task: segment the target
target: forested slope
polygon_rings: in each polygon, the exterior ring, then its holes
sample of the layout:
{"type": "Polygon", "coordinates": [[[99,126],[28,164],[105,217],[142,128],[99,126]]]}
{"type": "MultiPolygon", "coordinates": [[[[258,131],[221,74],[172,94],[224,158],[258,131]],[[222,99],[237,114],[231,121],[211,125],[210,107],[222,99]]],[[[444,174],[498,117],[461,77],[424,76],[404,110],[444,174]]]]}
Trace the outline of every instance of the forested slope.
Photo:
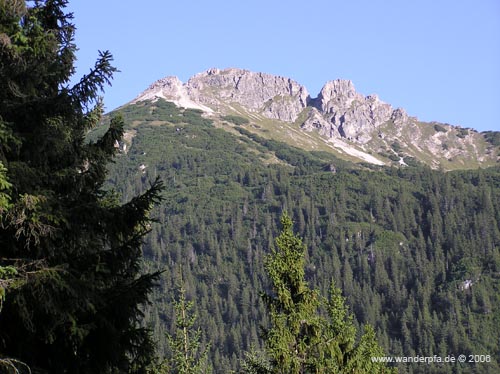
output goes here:
{"type": "Polygon", "coordinates": [[[331,279],[341,286],[358,324],[369,323],[375,327],[379,341],[388,355],[491,355],[491,363],[438,365],[412,364],[398,366],[400,373],[496,373],[500,371],[500,289],[500,168],[442,173],[421,167],[395,168],[377,168],[346,163],[329,154],[305,152],[271,140],[264,140],[246,131],[240,122],[233,133],[217,128],[197,110],[181,110],[159,99],[156,103],[145,102],[125,107],[120,110],[129,124],[128,141],[120,146],[123,152],[110,167],[109,186],[116,189],[125,200],[145,190],[158,175],[166,183],[165,200],[154,213],[159,223],[153,226],[144,246],[147,270],[166,269],[147,313],[161,349],[168,352],[163,333],[171,330],[175,318],[171,300],[182,268],[187,298],[194,301],[205,344],[211,342],[209,359],[218,373],[237,368],[244,352],[260,345],[259,326],[269,323],[259,293],[269,287],[263,267],[264,257],[272,248],[281,212],[288,211],[295,223],[294,230],[303,238],[308,250],[306,261],[306,278],[326,296],[331,279]]]}

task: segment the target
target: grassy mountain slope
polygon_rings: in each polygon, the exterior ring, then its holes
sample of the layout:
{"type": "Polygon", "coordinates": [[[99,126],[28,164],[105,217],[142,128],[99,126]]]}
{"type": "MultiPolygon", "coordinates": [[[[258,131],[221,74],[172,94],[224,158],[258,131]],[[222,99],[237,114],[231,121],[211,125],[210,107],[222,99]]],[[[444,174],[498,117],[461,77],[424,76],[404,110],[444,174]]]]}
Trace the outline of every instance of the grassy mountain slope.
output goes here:
{"type": "Polygon", "coordinates": [[[304,123],[311,108],[306,108],[294,123],[290,123],[268,118],[258,113],[250,112],[234,102],[226,108],[223,115],[212,114],[210,118],[217,124],[223,128],[229,130],[233,124],[223,119],[228,116],[237,116],[246,120],[244,126],[250,131],[267,138],[279,140],[292,146],[306,150],[319,150],[331,153],[342,159],[355,162],[370,162],[376,164],[384,164],[390,166],[424,164],[434,169],[453,170],[474,169],[480,167],[489,167],[498,165],[500,151],[499,144],[495,144],[494,137],[497,132],[479,133],[473,129],[434,122],[430,123],[411,119],[407,126],[400,127],[389,121],[372,132],[370,144],[360,144],[356,141],[345,139],[334,139],[323,136],[317,131],[306,131],[300,126],[304,123]]]}

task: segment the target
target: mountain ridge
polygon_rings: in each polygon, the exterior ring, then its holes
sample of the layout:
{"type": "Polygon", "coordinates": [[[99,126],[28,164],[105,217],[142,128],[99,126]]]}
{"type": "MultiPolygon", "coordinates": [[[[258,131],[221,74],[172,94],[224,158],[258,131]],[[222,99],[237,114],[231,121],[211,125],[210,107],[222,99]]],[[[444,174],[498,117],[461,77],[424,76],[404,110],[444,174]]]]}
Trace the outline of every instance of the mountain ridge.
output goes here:
{"type": "Polygon", "coordinates": [[[451,170],[493,166],[499,162],[499,147],[474,129],[433,122],[420,122],[417,117],[410,116],[403,108],[394,108],[374,94],[365,96],[357,92],[351,80],[338,79],[327,81],[316,97],[311,97],[306,87],[290,78],[235,68],[221,69],[213,68],[193,76],[185,83],[172,75],[156,81],[134,99],[131,103],[162,98],[181,107],[201,110],[224,128],[233,125],[222,119],[228,115],[236,115],[245,118],[249,121],[248,129],[260,135],[272,138],[277,136],[281,140],[308,150],[326,150],[346,159],[380,165],[398,165],[403,166],[418,162],[424,163],[435,169],[451,170]]]}

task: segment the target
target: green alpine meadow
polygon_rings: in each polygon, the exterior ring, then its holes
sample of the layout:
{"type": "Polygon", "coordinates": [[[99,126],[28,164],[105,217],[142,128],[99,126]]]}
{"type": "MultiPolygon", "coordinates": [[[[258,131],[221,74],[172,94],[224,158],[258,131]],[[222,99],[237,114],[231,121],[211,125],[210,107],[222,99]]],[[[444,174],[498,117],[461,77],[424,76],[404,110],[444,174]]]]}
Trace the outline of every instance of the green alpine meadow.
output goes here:
{"type": "Polygon", "coordinates": [[[95,65],[73,85],[76,59],[75,25],[66,0],[25,1],[0,0],[0,374],[190,374],[213,373],[271,374],[399,373],[404,374],[496,374],[500,367],[500,131],[483,132],[444,123],[422,121],[372,95],[362,96],[349,80],[328,81],[315,97],[293,79],[236,68],[213,68],[192,77],[184,83],[174,76],[160,79],[123,106],[105,114],[102,96],[117,72],[110,51],[99,52],[95,65]]]}

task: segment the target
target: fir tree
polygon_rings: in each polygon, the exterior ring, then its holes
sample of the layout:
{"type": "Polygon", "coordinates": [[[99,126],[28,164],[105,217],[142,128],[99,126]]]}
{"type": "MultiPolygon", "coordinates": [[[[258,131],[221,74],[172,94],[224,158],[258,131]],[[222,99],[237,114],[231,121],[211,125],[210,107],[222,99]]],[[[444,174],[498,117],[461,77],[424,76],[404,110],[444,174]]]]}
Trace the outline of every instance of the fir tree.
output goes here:
{"type": "Polygon", "coordinates": [[[119,117],[113,119],[107,132],[94,143],[86,142],[85,134],[99,123],[104,109],[99,96],[116,70],[111,64],[113,56],[108,52],[101,52],[94,68],[73,87],[67,85],[73,73],[76,47],[73,42],[74,28],[71,15],[65,13],[66,0],[52,0],[29,2],[10,0],[0,0],[0,161],[4,167],[0,173],[0,195],[10,183],[9,200],[1,195],[0,269],[26,269],[23,287],[8,288],[0,318],[0,357],[12,357],[26,363],[34,370],[53,373],[88,373],[145,372],[154,351],[149,331],[138,326],[142,317],[141,304],[145,304],[157,274],[140,274],[141,239],[150,229],[149,209],[160,199],[161,184],[157,179],[145,193],[123,204],[118,203],[113,193],[103,189],[107,165],[115,155],[114,143],[122,138],[123,122],[119,117]],[[35,271],[44,269],[36,276],[29,276],[35,271]]]}

